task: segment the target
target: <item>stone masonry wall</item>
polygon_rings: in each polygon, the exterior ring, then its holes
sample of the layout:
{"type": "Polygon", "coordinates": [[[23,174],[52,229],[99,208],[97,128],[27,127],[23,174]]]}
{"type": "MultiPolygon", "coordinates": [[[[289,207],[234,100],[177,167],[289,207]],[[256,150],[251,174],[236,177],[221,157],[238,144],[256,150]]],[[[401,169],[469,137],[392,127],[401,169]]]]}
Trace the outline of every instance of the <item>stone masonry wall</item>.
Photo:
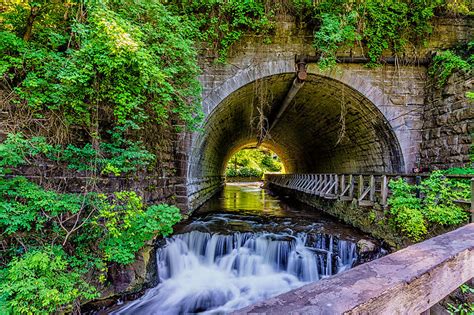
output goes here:
{"type": "MultiPolygon", "coordinates": [[[[264,37],[260,35],[247,35],[232,47],[226,64],[215,63],[215,52],[203,49],[199,56],[203,74],[199,77],[203,87],[203,106],[206,124],[215,112],[221,111],[218,107],[226,102],[232,94],[241,88],[261,78],[294,73],[294,54],[315,54],[312,44],[313,34],[305,25],[296,23],[292,16],[278,16],[274,33],[269,44],[265,44],[264,37]]],[[[415,165],[419,153],[422,140],[423,112],[427,98],[426,79],[426,66],[386,65],[372,69],[360,64],[340,64],[331,71],[322,72],[312,63],[308,68],[309,73],[339,81],[359,92],[382,112],[396,136],[403,155],[405,171],[410,172],[415,165]]],[[[190,142],[187,180],[189,192],[190,206],[189,210],[194,210],[196,205],[201,204],[222,186],[216,180],[223,162],[216,152],[223,148],[218,147],[206,150],[208,157],[200,159],[205,146],[220,139],[219,130],[225,127],[223,123],[237,115],[230,110],[230,116],[217,119],[220,123],[211,125],[204,133],[193,134],[190,142]],[[216,171],[200,171],[214,167],[216,171]]],[[[406,56],[412,58],[425,58],[430,56],[432,52],[438,49],[447,49],[472,38],[474,18],[435,18],[433,32],[427,39],[427,44],[423,47],[412,47],[407,49],[406,56]]],[[[339,56],[362,57],[365,53],[358,47],[338,51],[339,56]]],[[[246,144],[244,139],[227,139],[233,148],[246,144]]],[[[391,52],[387,51],[383,55],[391,57],[391,52]]],[[[229,132],[220,132],[223,136],[229,132]]]]}
{"type": "Polygon", "coordinates": [[[470,163],[470,157],[469,155],[472,144],[472,137],[474,130],[474,102],[466,97],[466,92],[473,90],[474,79],[471,74],[457,72],[453,74],[449,79],[444,87],[439,87],[436,80],[430,79],[427,85],[427,96],[423,118],[424,122],[423,127],[423,140],[421,145],[420,156],[421,167],[431,169],[444,169],[452,167],[461,167],[470,163]]]}
{"type": "MultiPolygon", "coordinates": [[[[187,146],[189,142],[189,135],[168,131],[161,129],[160,140],[156,135],[156,131],[143,132],[141,138],[144,143],[148,143],[149,150],[156,155],[154,168],[144,172],[134,173],[125,176],[101,175],[93,178],[86,172],[80,172],[68,169],[66,164],[52,161],[40,157],[35,159],[29,166],[22,166],[16,169],[8,176],[24,176],[48,189],[52,189],[63,192],[80,193],[91,189],[93,183],[97,190],[106,193],[127,190],[134,191],[141,196],[146,204],[153,204],[166,203],[175,205],[182,210],[187,210],[188,202],[186,183],[187,163],[187,146]]],[[[10,130],[0,123],[0,143],[4,140],[10,130]]],[[[0,122],[9,122],[9,112],[0,112],[0,122]]]]}

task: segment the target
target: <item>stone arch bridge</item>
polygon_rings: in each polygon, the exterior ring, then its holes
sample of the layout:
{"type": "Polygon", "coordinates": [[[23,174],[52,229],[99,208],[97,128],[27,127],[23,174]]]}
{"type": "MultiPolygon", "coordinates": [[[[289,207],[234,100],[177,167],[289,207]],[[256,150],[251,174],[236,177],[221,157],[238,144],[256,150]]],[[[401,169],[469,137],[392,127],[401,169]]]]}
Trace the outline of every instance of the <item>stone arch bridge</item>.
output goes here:
{"type": "MultiPolygon", "coordinates": [[[[469,143],[469,128],[472,123],[472,112],[468,112],[467,100],[459,99],[447,90],[438,91],[426,72],[430,52],[443,45],[448,47],[464,41],[472,35],[472,23],[439,20],[428,46],[401,58],[386,57],[382,66],[368,69],[363,53],[357,49],[339,54],[339,63],[332,69],[323,71],[315,64],[302,57],[295,61],[295,56],[314,56],[310,35],[300,30],[293,21],[283,21],[278,24],[271,44],[261,44],[262,38],[258,36],[245,37],[232,52],[227,64],[215,64],[204,50],[201,55],[201,63],[204,69],[201,79],[203,87],[203,107],[205,116],[202,131],[187,136],[186,194],[189,210],[194,209],[214,194],[223,184],[223,174],[227,160],[239,149],[258,145],[272,149],[281,157],[289,173],[407,173],[421,163],[438,163],[456,165],[464,163],[468,157],[464,143],[469,143]],[[304,80],[296,80],[298,63],[303,60],[304,80]],[[447,114],[445,126],[440,122],[438,114],[447,114]],[[457,151],[450,152],[448,140],[457,146],[457,151]]],[[[459,92],[472,87],[472,78],[461,77],[448,83],[459,92]]]]}

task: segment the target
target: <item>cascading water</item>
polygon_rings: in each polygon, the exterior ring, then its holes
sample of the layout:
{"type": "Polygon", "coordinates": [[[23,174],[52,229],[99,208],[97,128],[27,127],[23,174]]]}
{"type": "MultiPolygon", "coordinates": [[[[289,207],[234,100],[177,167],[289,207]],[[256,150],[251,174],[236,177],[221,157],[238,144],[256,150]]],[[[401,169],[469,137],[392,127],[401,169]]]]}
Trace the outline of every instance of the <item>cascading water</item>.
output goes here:
{"type": "Polygon", "coordinates": [[[340,238],[325,232],[323,223],[308,223],[302,226],[300,221],[279,217],[267,221],[257,216],[247,216],[231,214],[212,213],[202,219],[198,219],[184,228],[182,232],[171,237],[157,250],[158,271],[160,282],[158,286],[147,291],[142,298],[124,306],[114,314],[185,314],[195,313],[210,314],[224,314],[256,302],[349,269],[357,263],[357,247],[354,241],[340,238]]]}

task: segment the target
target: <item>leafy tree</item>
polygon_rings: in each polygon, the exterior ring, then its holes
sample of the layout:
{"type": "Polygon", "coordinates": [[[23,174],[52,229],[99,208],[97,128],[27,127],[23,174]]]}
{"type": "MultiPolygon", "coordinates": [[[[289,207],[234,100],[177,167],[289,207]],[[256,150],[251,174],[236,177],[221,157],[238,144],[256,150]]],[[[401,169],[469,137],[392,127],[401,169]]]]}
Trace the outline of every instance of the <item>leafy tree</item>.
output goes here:
{"type": "Polygon", "coordinates": [[[199,71],[196,62],[196,54],[189,36],[193,29],[191,25],[172,14],[159,2],[121,0],[96,2],[90,1],[27,1],[22,5],[9,7],[0,20],[0,51],[4,52],[0,58],[0,74],[18,95],[18,101],[24,102],[40,116],[45,109],[64,114],[67,123],[89,127],[92,137],[97,137],[97,112],[110,108],[113,112],[116,123],[123,126],[128,120],[140,125],[144,121],[163,122],[171,114],[175,114],[192,128],[196,126],[201,116],[198,103],[200,87],[196,77],[199,71]],[[35,18],[30,33],[27,37],[24,23],[33,13],[35,18]]]}
{"type": "Polygon", "coordinates": [[[282,162],[280,160],[271,150],[243,149],[234,154],[228,162],[226,170],[226,176],[231,177],[261,177],[266,172],[280,172],[283,168],[282,162]]]}

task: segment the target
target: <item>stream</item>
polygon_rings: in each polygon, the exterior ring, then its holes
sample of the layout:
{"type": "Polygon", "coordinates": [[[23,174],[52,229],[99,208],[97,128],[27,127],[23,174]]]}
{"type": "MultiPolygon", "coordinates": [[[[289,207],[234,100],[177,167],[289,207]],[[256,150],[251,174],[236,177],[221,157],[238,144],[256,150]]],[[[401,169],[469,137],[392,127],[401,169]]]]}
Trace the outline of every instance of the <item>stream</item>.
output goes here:
{"type": "Polygon", "coordinates": [[[347,270],[360,263],[379,257],[387,253],[375,240],[347,225],[314,209],[287,199],[275,197],[260,187],[261,183],[227,184],[222,192],[207,202],[189,218],[175,227],[175,233],[164,240],[157,250],[159,285],[148,290],[141,298],[123,305],[111,314],[226,314],[254,303],[347,270]],[[360,252],[361,244],[370,244],[370,251],[360,252]]]}

